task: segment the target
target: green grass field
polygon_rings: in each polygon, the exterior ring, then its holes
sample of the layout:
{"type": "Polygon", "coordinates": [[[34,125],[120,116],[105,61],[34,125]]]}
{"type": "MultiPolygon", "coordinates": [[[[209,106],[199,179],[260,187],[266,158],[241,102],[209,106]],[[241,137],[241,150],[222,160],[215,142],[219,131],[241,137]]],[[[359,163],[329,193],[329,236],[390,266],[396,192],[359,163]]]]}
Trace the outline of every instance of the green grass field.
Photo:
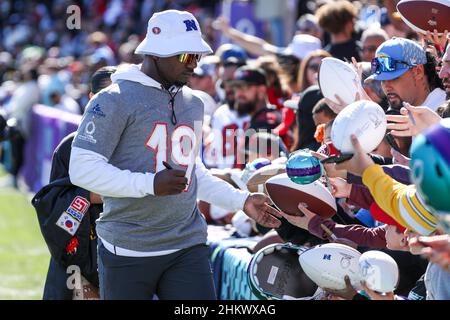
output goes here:
{"type": "MultiPolygon", "coordinates": [[[[27,196],[13,188],[0,188],[0,300],[13,299],[17,300],[22,299],[41,299],[49,260],[49,254],[45,243],[40,233],[39,227],[34,209],[31,205],[27,196]]],[[[0,172],[0,177],[5,174],[0,172]]]]}

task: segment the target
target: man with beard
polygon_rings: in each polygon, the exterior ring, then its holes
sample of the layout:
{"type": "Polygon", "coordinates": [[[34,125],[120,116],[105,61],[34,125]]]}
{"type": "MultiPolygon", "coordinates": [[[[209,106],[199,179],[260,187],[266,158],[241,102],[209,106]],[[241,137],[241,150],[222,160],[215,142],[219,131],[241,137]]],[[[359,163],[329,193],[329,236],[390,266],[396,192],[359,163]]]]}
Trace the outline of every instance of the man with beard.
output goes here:
{"type": "Polygon", "coordinates": [[[450,45],[447,45],[446,51],[445,52],[442,58],[442,65],[439,73],[439,77],[442,81],[444,89],[446,93],[446,99],[450,99],[450,45]]]}
{"type": "MultiPolygon", "coordinates": [[[[252,133],[263,131],[270,132],[278,126],[282,121],[282,114],[273,106],[268,104],[267,91],[267,82],[265,73],[262,69],[249,66],[244,66],[237,69],[234,74],[234,79],[232,83],[235,91],[236,109],[239,114],[247,114],[251,117],[245,133],[245,139],[241,139],[241,143],[245,143],[244,148],[238,147],[240,153],[248,149],[248,146],[252,133]]],[[[240,166],[245,165],[246,156],[242,160],[239,153],[238,158],[240,166]]]]}
{"type": "Polygon", "coordinates": [[[376,52],[376,56],[372,61],[372,75],[367,79],[380,80],[384,91],[387,97],[389,105],[389,109],[400,110],[403,105],[403,101],[415,106],[426,106],[435,111],[445,100],[445,93],[442,89],[442,83],[436,72],[436,61],[434,57],[431,53],[426,51],[418,44],[412,40],[401,38],[392,38],[379,46],[376,52]]]}
{"type": "Polygon", "coordinates": [[[212,53],[211,48],[202,38],[198,20],[187,11],[167,10],[153,14],[148,23],[147,34],[134,53],[144,55],[142,65],[124,65],[111,76],[112,85],[98,93],[89,103],[72,145],[69,172],[72,183],[103,196],[104,210],[97,222],[98,248],[98,265],[101,299],[151,299],[155,293],[162,300],[207,300],[216,298],[209,256],[210,250],[207,245],[207,225],[197,206],[197,198],[231,211],[242,210],[257,222],[271,228],[280,226],[280,213],[268,205],[268,198],[264,194],[239,191],[226,182],[214,177],[205,168],[199,156],[204,108],[203,102],[186,84],[202,54],[212,53]]]}
{"type": "Polygon", "coordinates": [[[242,135],[250,120],[250,116],[246,113],[241,113],[240,110],[236,110],[232,104],[225,103],[216,110],[211,120],[211,125],[212,131],[206,140],[204,157],[206,165],[221,169],[236,167],[237,161],[236,154],[238,137],[242,135]]]}
{"type": "Polygon", "coordinates": [[[251,118],[246,114],[239,113],[235,108],[235,101],[234,90],[231,85],[234,73],[237,68],[246,64],[247,55],[244,50],[235,45],[229,44],[224,44],[217,49],[216,55],[220,57],[219,74],[219,78],[216,84],[216,90],[221,98],[223,104],[215,111],[211,119],[211,132],[205,139],[204,161],[207,167],[223,169],[236,167],[236,155],[238,136],[242,134],[245,127],[251,118]]]}
{"type": "Polygon", "coordinates": [[[248,57],[246,52],[240,47],[234,44],[227,43],[220,46],[217,50],[215,55],[219,58],[218,75],[219,79],[216,82],[216,90],[220,98],[222,103],[228,103],[232,109],[234,107],[234,92],[230,85],[230,82],[233,78],[235,70],[240,67],[246,64],[248,57]]]}

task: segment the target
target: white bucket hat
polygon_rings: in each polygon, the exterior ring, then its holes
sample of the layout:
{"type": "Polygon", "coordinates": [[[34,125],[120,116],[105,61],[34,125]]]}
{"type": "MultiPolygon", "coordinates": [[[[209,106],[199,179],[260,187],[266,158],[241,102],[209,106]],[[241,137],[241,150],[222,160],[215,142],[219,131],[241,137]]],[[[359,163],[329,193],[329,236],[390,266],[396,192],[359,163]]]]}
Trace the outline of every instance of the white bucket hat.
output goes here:
{"type": "Polygon", "coordinates": [[[151,55],[161,57],[167,57],[185,53],[208,54],[213,52],[209,45],[203,40],[199,24],[195,17],[190,13],[186,11],[171,10],[168,10],[153,14],[148,23],[148,27],[146,37],[135,50],[135,54],[140,54],[151,55]]]}

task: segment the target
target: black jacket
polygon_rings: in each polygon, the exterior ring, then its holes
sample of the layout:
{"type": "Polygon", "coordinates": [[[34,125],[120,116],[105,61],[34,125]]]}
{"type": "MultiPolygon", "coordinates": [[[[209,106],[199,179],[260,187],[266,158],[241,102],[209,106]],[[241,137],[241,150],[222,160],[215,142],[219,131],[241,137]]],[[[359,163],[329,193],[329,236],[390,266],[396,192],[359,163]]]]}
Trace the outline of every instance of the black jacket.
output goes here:
{"type": "Polygon", "coordinates": [[[56,262],[65,268],[71,265],[78,265],[83,276],[94,285],[98,286],[97,261],[97,238],[95,230],[95,222],[102,210],[102,205],[90,204],[90,192],[74,185],[69,180],[69,164],[72,142],[76,133],[72,133],[64,138],[53,154],[50,183],[42,188],[32,199],[32,204],[36,210],[42,234],[47,244],[51,255],[56,262]]]}
{"type": "Polygon", "coordinates": [[[314,85],[306,89],[301,95],[298,105],[298,109],[296,115],[297,119],[298,131],[298,140],[297,149],[303,149],[308,148],[312,150],[316,150],[320,147],[320,143],[315,140],[314,136],[316,128],[312,115],[312,111],[314,107],[319,100],[323,98],[323,96],[318,86],[314,85]]]}

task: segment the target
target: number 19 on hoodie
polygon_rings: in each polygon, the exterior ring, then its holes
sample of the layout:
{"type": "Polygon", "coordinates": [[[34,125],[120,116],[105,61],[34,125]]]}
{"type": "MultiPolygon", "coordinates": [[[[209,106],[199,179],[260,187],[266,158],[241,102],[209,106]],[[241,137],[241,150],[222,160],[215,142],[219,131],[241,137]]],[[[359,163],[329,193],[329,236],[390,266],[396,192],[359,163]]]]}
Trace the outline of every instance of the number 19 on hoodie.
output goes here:
{"type": "Polygon", "coordinates": [[[186,189],[182,192],[186,192],[190,186],[191,178],[195,162],[195,156],[196,136],[194,130],[191,126],[184,124],[178,125],[173,131],[173,132],[170,138],[168,132],[168,127],[166,123],[156,123],[146,143],[146,146],[155,152],[155,173],[165,169],[162,161],[168,161],[169,153],[173,162],[187,169],[185,175],[188,181],[186,189]]]}

